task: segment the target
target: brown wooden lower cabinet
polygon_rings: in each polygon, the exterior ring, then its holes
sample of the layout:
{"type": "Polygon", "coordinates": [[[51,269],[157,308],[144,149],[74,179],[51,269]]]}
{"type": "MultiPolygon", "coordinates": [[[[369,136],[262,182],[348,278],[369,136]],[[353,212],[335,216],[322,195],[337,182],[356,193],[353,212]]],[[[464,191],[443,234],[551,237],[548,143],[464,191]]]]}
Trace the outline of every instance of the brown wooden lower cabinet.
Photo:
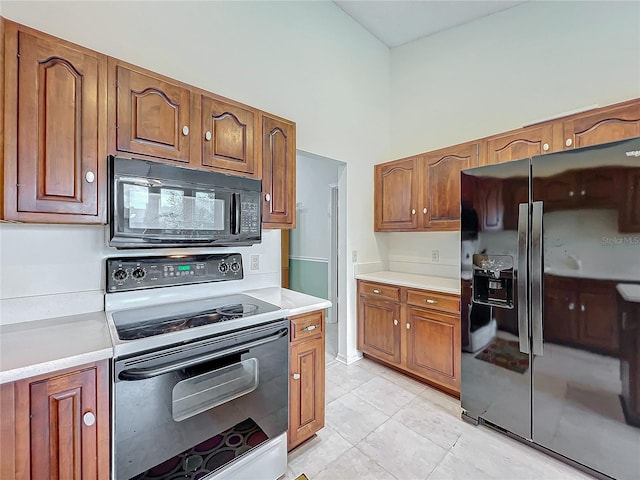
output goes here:
{"type": "Polygon", "coordinates": [[[459,307],[460,308],[459,296],[437,292],[388,285],[358,280],[358,347],[365,355],[427,382],[449,393],[460,394],[460,362],[461,340],[459,307]]]}
{"type": "Polygon", "coordinates": [[[0,478],[31,479],[56,478],[74,480],[109,480],[109,368],[107,360],[93,364],[2,385],[0,391],[2,411],[1,427],[2,460],[0,471],[0,478]]]}
{"type": "Polygon", "coordinates": [[[324,427],[325,413],[325,324],[324,311],[317,311],[297,316],[291,317],[291,338],[289,354],[290,375],[289,380],[289,412],[288,451],[314,436],[317,431],[324,427]]]}

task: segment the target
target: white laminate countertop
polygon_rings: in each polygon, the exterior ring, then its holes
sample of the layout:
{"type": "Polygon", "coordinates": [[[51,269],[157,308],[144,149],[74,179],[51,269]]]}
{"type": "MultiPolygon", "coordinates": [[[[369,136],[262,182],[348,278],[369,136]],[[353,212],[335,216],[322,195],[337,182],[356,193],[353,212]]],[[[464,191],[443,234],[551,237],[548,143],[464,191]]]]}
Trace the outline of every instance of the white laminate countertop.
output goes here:
{"type": "Polygon", "coordinates": [[[104,311],[4,325],[0,326],[0,383],[6,383],[110,358],[114,355],[112,345],[104,311]]]}
{"type": "Polygon", "coordinates": [[[298,315],[318,310],[329,308],[333,305],[327,300],[298,292],[278,287],[269,287],[254,290],[244,291],[243,293],[280,307],[280,308],[288,310],[290,316],[298,315]]]}
{"type": "Polygon", "coordinates": [[[360,280],[364,280],[407,287],[428,290],[445,293],[455,294],[460,295],[460,280],[456,278],[439,277],[388,271],[380,271],[372,273],[357,274],[355,278],[360,280]]]}
{"type": "Polygon", "coordinates": [[[616,285],[617,290],[625,301],[631,302],[640,303],[640,284],[621,284],[616,285]]]}

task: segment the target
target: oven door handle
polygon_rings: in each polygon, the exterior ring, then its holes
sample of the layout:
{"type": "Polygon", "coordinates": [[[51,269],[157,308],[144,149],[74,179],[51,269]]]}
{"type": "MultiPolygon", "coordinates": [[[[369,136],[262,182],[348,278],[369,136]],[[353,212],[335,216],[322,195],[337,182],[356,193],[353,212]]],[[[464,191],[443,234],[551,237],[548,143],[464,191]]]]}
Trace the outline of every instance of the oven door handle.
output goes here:
{"type": "Polygon", "coordinates": [[[275,341],[287,335],[289,329],[283,328],[275,334],[228,348],[210,353],[211,354],[201,355],[149,368],[134,368],[121,371],[117,377],[121,380],[130,381],[143,380],[193,366],[251,348],[275,341]]]}

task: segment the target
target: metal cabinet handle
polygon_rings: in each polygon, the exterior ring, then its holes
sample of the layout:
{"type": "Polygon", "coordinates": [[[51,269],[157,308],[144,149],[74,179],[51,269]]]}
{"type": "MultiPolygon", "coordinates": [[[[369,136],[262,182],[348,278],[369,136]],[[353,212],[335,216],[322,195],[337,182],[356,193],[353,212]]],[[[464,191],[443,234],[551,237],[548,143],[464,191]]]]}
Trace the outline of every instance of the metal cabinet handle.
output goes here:
{"type": "Polygon", "coordinates": [[[311,325],[302,329],[303,332],[310,331],[312,331],[321,327],[318,325],[311,325]]]}
{"type": "Polygon", "coordinates": [[[544,143],[542,149],[543,147],[543,151],[548,151],[550,147],[548,143],[544,143]]]}
{"type": "Polygon", "coordinates": [[[411,326],[410,323],[407,322],[406,325],[406,329],[409,330],[410,330],[411,326]]]}
{"type": "Polygon", "coordinates": [[[301,376],[299,373],[294,373],[292,376],[294,380],[299,380],[301,376]]]}
{"type": "Polygon", "coordinates": [[[430,299],[426,299],[425,302],[431,304],[436,304],[438,303],[437,300],[430,299]]]}
{"type": "Polygon", "coordinates": [[[208,130],[205,134],[205,137],[206,141],[211,141],[212,137],[212,133],[209,131],[208,130]]]}
{"type": "Polygon", "coordinates": [[[85,175],[85,178],[88,183],[93,183],[95,180],[95,175],[92,171],[88,171],[85,175]]]}
{"type": "Polygon", "coordinates": [[[412,215],[415,215],[416,214],[416,210],[414,209],[412,209],[411,212],[412,215]]]}
{"type": "Polygon", "coordinates": [[[586,310],[586,308],[584,304],[581,304],[580,307],[581,312],[585,312],[586,310]]]}
{"type": "Polygon", "coordinates": [[[398,324],[399,323],[397,319],[395,319],[393,320],[394,326],[397,326],[398,324]]]}
{"type": "Polygon", "coordinates": [[[90,426],[94,425],[96,419],[94,414],[91,411],[87,412],[83,415],[83,423],[87,426],[91,427],[90,426]]]}
{"type": "Polygon", "coordinates": [[[565,145],[568,147],[572,145],[573,143],[572,139],[570,138],[568,138],[567,140],[566,138],[565,145]]]}
{"type": "Polygon", "coordinates": [[[423,214],[427,214],[428,210],[426,207],[424,208],[423,209],[423,214]]]}
{"type": "Polygon", "coordinates": [[[375,290],[374,288],[373,293],[378,294],[382,293],[381,292],[380,290],[376,289],[375,290]]]}
{"type": "Polygon", "coordinates": [[[575,309],[575,303],[571,302],[572,303],[569,303],[568,308],[571,312],[572,311],[575,309]]]}
{"type": "Polygon", "coordinates": [[[184,136],[188,136],[189,132],[189,127],[186,125],[182,127],[182,133],[184,136]]]}

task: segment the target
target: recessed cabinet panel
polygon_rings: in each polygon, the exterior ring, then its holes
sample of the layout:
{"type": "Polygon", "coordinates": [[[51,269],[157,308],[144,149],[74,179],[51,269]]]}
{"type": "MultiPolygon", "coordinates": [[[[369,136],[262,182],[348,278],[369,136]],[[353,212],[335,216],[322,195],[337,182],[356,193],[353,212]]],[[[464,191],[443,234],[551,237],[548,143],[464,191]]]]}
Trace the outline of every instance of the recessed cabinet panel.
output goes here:
{"type": "Polygon", "coordinates": [[[190,98],[189,90],[178,84],[120,65],[116,65],[117,89],[117,117],[116,121],[117,149],[121,151],[142,154],[186,163],[190,162],[190,148],[189,135],[192,129],[189,118],[190,98]]]}
{"type": "Polygon", "coordinates": [[[8,102],[5,113],[5,219],[54,223],[102,223],[104,219],[104,188],[106,180],[106,57],[98,54],[6,21],[6,70],[16,72],[6,83],[7,96],[15,96],[17,102],[8,102]]]}
{"type": "Polygon", "coordinates": [[[375,231],[412,229],[417,227],[418,211],[417,199],[419,186],[415,158],[375,166],[375,190],[374,194],[375,202],[375,231]]]}
{"type": "Polygon", "coordinates": [[[400,337],[401,327],[400,304],[360,295],[358,314],[359,319],[358,326],[358,348],[364,352],[386,361],[394,363],[400,363],[400,337]]]}
{"type": "Polygon", "coordinates": [[[257,114],[254,110],[237,106],[229,103],[202,95],[202,124],[203,146],[202,165],[206,167],[213,167],[219,170],[225,170],[231,173],[239,173],[257,176],[256,157],[255,135],[257,120],[257,114]]]}

